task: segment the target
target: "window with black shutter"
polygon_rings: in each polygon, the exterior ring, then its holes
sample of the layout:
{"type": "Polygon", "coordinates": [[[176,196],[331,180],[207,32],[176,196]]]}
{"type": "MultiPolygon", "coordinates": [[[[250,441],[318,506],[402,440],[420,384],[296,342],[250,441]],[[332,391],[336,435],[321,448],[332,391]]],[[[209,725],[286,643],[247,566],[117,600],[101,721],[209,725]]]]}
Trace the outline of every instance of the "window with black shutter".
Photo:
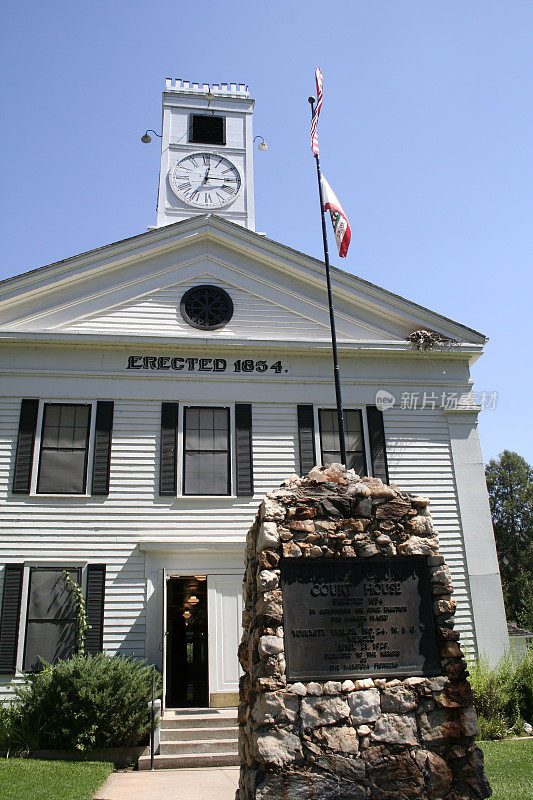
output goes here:
{"type": "Polygon", "coordinates": [[[229,408],[214,407],[185,407],[184,412],[183,451],[183,495],[227,495],[231,492],[230,463],[229,408]]]}
{"type": "Polygon", "coordinates": [[[13,493],[26,494],[86,494],[89,483],[92,495],[106,496],[109,492],[111,451],[114,410],[114,401],[101,400],[91,403],[45,402],[34,399],[22,399],[12,486],[13,493]],[[95,422],[91,425],[94,406],[95,422]],[[35,448],[39,452],[36,460],[34,453],[35,448]],[[89,454],[92,449],[92,457],[89,465],[89,454]]]}
{"type": "Polygon", "coordinates": [[[91,408],[90,404],[46,403],[44,407],[41,437],[41,445],[37,492],[48,494],[84,494],[86,489],[87,467],[91,408]]]}
{"type": "MultiPolygon", "coordinates": [[[[344,416],[347,468],[355,470],[357,474],[363,476],[367,474],[363,427],[362,420],[362,411],[355,409],[344,409],[344,416]]],[[[322,464],[340,463],[340,446],[337,409],[319,409],[320,440],[322,460],[322,464]]]]}
{"type": "MultiPolygon", "coordinates": [[[[44,568],[39,567],[30,569],[30,575],[26,624],[26,635],[23,668],[27,672],[35,672],[41,668],[41,660],[54,665],[58,660],[69,658],[76,652],[77,642],[77,611],[75,598],[67,583],[64,570],[56,568],[44,568]]],[[[80,570],[69,568],[67,571],[73,581],[80,582],[80,570]]]]}
{"type": "Polygon", "coordinates": [[[189,124],[189,141],[195,143],[221,145],[225,144],[225,118],[221,116],[198,114],[191,114],[189,124]]]}

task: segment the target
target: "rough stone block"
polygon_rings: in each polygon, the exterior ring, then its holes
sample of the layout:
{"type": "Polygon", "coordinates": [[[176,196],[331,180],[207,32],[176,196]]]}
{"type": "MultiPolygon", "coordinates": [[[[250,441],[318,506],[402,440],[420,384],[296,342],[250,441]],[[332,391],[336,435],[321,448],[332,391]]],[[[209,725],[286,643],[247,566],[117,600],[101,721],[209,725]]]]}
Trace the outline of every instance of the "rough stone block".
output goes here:
{"type": "Polygon", "coordinates": [[[411,536],[408,540],[397,545],[397,550],[400,555],[432,555],[437,553],[438,549],[438,543],[436,538],[426,539],[415,536],[411,536]]]}
{"type": "Polygon", "coordinates": [[[377,507],[375,515],[377,520],[384,520],[395,521],[404,517],[410,508],[410,503],[402,500],[400,498],[394,497],[394,499],[384,503],[377,507]]]}
{"type": "Polygon", "coordinates": [[[292,800],[351,800],[366,800],[368,793],[350,781],[341,781],[334,775],[307,771],[303,772],[292,771],[283,773],[268,773],[263,777],[255,790],[255,797],[259,800],[280,800],[284,798],[292,800]]]}
{"type": "Polygon", "coordinates": [[[328,695],[335,695],[341,693],[341,683],[336,681],[327,681],[324,685],[324,693],[328,695]]]}
{"type": "Polygon", "coordinates": [[[371,735],[371,741],[384,742],[390,744],[416,745],[418,743],[417,738],[417,727],[415,715],[409,714],[404,714],[400,715],[392,713],[380,716],[376,723],[373,731],[371,735]]]}
{"type": "Polygon", "coordinates": [[[381,693],[381,707],[383,712],[390,713],[390,712],[402,714],[412,711],[416,708],[417,702],[416,698],[413,692],[400,686],[386,689],[381,693]]]}
{"type": "Polygon", "coordinates": [[[254,733],[255,742],[254,755],[258,762],[271,765],[282,766],[303,758],[303,753],[300,738],[294,734],[283,729],[264,731],[254,733]]]}
{"type": "Polygon", "coordinates": [[[285,506],[273,499],[267,496],[260,505],[260,519],[263,521],[281,521],[284,519],[286,511],[285,506]]]}
{"type": "Polygon", "coordinates": [[[342,753],[355,755],[358,751],[358,737],[354,728],[350,726],[333,726],[317,728],[314,737],[331,750],[342,753]]]}
{"type": "Polygon", "coordinates": [[[267,656],[276,655],[282,652],[284,646],[283,639],[279,637],[270,635],[266,635],[261,637],[258,644],[258,651],[260,656],[266,655],[267,656]]]}
{"type": "Polygon", "coordinates": [[[260,725],[279,723],[294,722],[298,711],[298,698],[278,691],[266,693],[258,696],[252,710],[252,718],[260,725]]]}
{"type": "Polygon", "coordinates": [[[337,697],[322,696],[318,697],[307,697],[301,700],[301,718],[303,729],[310,729],[325,725],[336,723],[347,718],[350,712],[350,708],[343,698],[337,697]]]}
{"type": "Polygon", "coordinates": [[[263,592],[273,589],[277,588],[279,584],[279,573],[273,572],[269,570],[261,570],[258,575],[257,583],[258,585],[258,589],[263,592]]]}
{"type": "Polygon", "coordinates": [[[374,688],[355,692],[346,696],[350,709],[351,718],[354,725],[372,722],[378,719],[381,713],[380,700],[380,693],[378,689],[374,688]]]}
{"type": "Polygon", "coordinates": [[[260,525],[257,540],[257,552],[269,548],[276,549],[280,541],[276,523],[272,521],[269,522],[265,521],[260,525]]]}

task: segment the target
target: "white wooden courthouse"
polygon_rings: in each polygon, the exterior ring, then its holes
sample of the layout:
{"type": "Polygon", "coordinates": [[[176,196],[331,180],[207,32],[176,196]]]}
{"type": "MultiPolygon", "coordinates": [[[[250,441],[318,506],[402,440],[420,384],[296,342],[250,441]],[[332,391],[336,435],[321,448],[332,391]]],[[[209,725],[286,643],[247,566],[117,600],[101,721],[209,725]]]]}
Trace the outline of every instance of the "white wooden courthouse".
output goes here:
{"type": "MultiPolygon", "coordinates": [[[[0,452],[1,554],[0,681],[3,698],[9,696],[12,680],[37,667],[40,656],[49,661],[74,653],[76,621],[63,570],[83,585],[91,626],[87,650],[131,654],[155,663],[164,673],[167,707],[236,705],[244,540],[261,497],[293,473],[303,474],[315,464],[339,461],[324,263],[255,232],[252,115],[254,103],[244,85],[204,85],[168,80],[163,95],[162,153],[156,226],[138,235],[3,281],[0,285],[1,448],[0,452]]],[[[431,509],[454,581],[463,644],[495,661],[509,645],[478,432],[469,366],[482,354],[485,336],[339,269],[332,269],[349,466],[431,498],[431,509]],[[424,353],[415,350],[406,337],[420,329],[432,330],[458,341],[455,346],[424,353]]]]}

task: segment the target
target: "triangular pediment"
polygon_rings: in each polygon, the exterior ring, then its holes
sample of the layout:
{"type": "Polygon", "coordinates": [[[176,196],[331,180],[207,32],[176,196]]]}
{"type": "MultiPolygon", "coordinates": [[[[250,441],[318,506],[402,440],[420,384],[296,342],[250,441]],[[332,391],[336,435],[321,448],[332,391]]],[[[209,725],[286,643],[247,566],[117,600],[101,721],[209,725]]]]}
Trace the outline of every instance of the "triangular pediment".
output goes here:
{"type": "MultiPolygon", "coordinates": [[[[140,334],[158,336],[188,335],[205,337],[205,332],[193,329],[184,319],[180,310],[181,301],[186,291],[194,287],[205,284],[216,285],[227,291],[233,301],[233,317],[223,328],[210,332],[210,336],[222,338],[229,336],[244,338],[320,339],[329,336],[329,322],[325,305],[315,303],[304,297],[295,298],[289,291],[272,285],[266,286],[250,276],[242,276],[227,266],[211,263],[209,270],[201,271],[201,265],[196,269],[188,267],[181,270],[180,280],[112,307],[106,308],[60,325],[55,329],[70,332],[111,333],[129,335],[140,334]]],[[[338,321],[338,337],[352,339],[387,338],[383,332],[371,326],[360,324],[344,315],[338,321]]]]}
{"type": "MultiPolygon", "coordinates": [[[[296,341],[327,340],[330,334],[329,317],[323,266],[320,262],[219,218],[206,216],[162,228],[0,283],[0,330],[44,332],[56,334],[120,335],[142,337],[204,337],[296,341]],[[221,286],[230,294],[234,307],[233,317],[223,328],[208,333],[192,328],[180,314],[180,300],[189,288],[205,283],[221,286]]],[[[479,334],[335,268],[333,278],[338,340],[372,342],[403,341],[410,332],[421,327],[431,327],[451,336],[479,344],[485,339],[479,334]]]]}

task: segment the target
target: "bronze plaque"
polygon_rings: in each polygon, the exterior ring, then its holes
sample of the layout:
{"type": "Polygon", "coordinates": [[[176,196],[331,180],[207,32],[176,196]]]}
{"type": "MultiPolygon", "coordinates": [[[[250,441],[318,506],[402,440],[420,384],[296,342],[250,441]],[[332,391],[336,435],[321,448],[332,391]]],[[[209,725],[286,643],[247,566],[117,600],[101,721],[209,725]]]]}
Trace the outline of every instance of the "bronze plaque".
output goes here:
{"type": "Polygon", "coordinates": [[[283,599],[286,669],[288,681],[339,680],[356,677],[419,676],[436,675],[441,673],[432,606],[427,560],[423,555],[399,558],[377,559],[282,559],[280,563],[280,577],[283,599]]]}

